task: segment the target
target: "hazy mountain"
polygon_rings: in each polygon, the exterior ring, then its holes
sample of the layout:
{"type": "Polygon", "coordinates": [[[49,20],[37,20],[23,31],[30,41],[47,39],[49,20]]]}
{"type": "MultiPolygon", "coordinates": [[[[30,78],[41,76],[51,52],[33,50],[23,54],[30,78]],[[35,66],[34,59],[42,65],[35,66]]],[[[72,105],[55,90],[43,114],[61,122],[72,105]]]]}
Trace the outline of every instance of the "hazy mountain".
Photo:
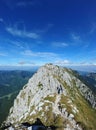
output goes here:
{"type": "Polygon", "coordinates": [[[36,72],[32,71],[0,71],[0,124],[3,122],[8,115],[10,108],[11,107],[12,107],[14,100],[21,89],[22,89],[23,85],[25,85],[28,81],[28,79],[36,72]]]}
{"type": "Polygon", "coordinates": [[[77,77],[81,80],[88,86],[90,87],[90,88],[93,92],[94,93],[96,94],[96,73],[90,72],[81,72],[83,71],[76,72],[75,70],[75,75],[77,72],[77,77]]]}
{"type": "Polygon", "coordinates": [[[89,73],[93,72],[94,73],[95,72],[96,74],[96,65],[81,65],[79,66],[68,66],[68,68],[70,68],[74,70],[85,72],[88,72],[86,73],[91,72],[89,73]]]}
{"type": "Polygon", "coordinates": [[[87,130],[95,130],[96,126],[96,98],[95,96],[89,88],[79,79],[77,77],[71,69],[62,68],[58,66],[55,66],[51,64],[46,64],[46,65],[40,68],[37,73],[34,74],[34,75],[23,88],[15,99],[13,107],[10,110],[10,112],[6,120],[5,124],[12,123],[15,127],[19,124],[25,122],[33,123],[36,119],[37,118],[38,118],[47,126],[51,126],[49,125],[55,126],[59,128],[59,130],[87,130]]]}
{"type": "Polygon", "coordinates": [[[30,72],[32,71],[0,71],[0,97],[1,97],[5,95],[9,94],[15,91],[17,91],[21,89],[23,85],[27,83],[29,78],[36,72],[34,71],[30,72]]]}

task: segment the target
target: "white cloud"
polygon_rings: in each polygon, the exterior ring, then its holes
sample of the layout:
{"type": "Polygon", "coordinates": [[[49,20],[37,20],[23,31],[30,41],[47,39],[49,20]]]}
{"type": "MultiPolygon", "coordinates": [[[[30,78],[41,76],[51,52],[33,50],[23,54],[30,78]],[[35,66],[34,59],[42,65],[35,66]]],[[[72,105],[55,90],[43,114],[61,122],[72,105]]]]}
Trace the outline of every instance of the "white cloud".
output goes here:
{"type": "Polygon", "coordinates": [[[96,62],[90,62],[92,61],[88,62],[85,61],[80,63],[77,65],[85,66],[96,65],[96,62]]]}
{"type": "Polygon", "coordinates": [[[55,64],[60,65],[64,66],[62,65],[68,65],[72,64],[69,60],[65,59],[66,60],[60,60],[55,62],[55,64]]]}
{"type": "Polygon", "coordinates": [[[24,43],[19,41],[13,41],[9,40],[10,43],[15,46],[19,48],[24,49],[25,47],[24,48],[24,43]]]}
{"type": "Polygon", "coordinates": [[[65,65],[70,66],[85,66],[96,65],[94,61],[94,63],[90,62],[83,61],[81,62],[73,62],[66,59],[64,60],[59,60],[55,62],[55,64],[63,66],[67,66],[65,65]]]}
{"type": "Polygon", "coordinates": [[[15,36],[24,37],[35,39],[39,38],[39,35],[36,33],[32,32],[28,32],[24,30],[23,31],[21,30],[10,27],[8,27],[7,26],[6,31],[15,36]]]}
{"type": "Polygon", "coordinates": [[[68,47],[69,46],[68,43],[62,42],[53,42],[52,45],[56,47],[68,47]]]}
{"type": "Polygon", "coordinates": [[[54,58],[52,57],[57,57],[57,54],[50,52],[33,52],[30,50],[24,50],[26,51],[22,52],[23,55],[37,57],[43,57],[44,58],[49,57],[54,58]]]}

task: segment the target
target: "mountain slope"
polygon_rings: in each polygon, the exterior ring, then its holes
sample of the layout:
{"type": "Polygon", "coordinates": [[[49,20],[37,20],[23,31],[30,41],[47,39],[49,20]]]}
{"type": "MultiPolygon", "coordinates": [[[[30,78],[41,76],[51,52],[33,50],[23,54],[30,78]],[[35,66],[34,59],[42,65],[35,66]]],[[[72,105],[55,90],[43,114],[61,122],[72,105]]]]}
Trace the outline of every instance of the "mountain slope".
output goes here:
{"type": "Polygon", "coordinates": [[[15,91],[21,90],[23,85],[27,83],[29,78],[35,73],[34,71],[30,72],[31,71],[15,71],[17,70],[11,71],[1,71],[0,69],[0,97],[7,95],[15,91]]]}
{"type": "Polygon", "coordinates": [[[6,70],[2,71],[0,69],[0,126],[4,120],[5,120],[8,115],[9,111],[13,104],[14,100],[18,94],[19,92],[22,88],[22,86],[28,82],[28,80],[35,72],[34,70],[30,72],[31,71],[17,71],[19,70],[9,71],[6,70]]]}
{"type": "Polygon", "coordinates": [[[89,129],[95,130],[96,126],[96,120],[95,122],[96,116],[96,111],[92,108],[96,108],[96,99],[92,92],[84,83],[74,76],[74,74],[72,70],[64,68],[60,68],[59,66],[55,66],[51,64],[46,64],[46,65],[40,68],[36,74],[29,80],[28,84],[24,86],[15,100],[13,106],[10,110],[9,116],[8,117],[6,121],[6,123],[10,122],[15,125],[23,122],[27,122],[32,123],[34,122],[36,118],[40,118],[43,123],[48,126],[52,125],[58,127],[63,130],[76,130],[74,129],[80,130],[84,129],[91,130],[89,129]]]}
{"type": "Polygon", "coordinates": [[[0,98],[0,126],[4,120],[5,120],[8,115],[9,111],[12,106],[14,102],[14,100],[18,94],[20,92],[16,92],[12,93],[8,95],[4,96],[0,98]]]}
{"type": "Polygon", "coordinates": [[[84,82],[85,80],[85,82],[96,95],[96,73],[86,73],[84,74],[80,74],[80,79],[81,77],[84,82]]]}

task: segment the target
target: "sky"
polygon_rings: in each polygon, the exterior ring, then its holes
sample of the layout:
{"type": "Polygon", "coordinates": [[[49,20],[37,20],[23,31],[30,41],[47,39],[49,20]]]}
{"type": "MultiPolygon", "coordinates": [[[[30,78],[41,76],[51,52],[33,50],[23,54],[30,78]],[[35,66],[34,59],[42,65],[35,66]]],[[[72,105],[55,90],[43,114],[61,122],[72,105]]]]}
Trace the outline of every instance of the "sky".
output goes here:
{"type": "Polygon", "coordinates": [[[0,0],[0,66],[40,66],[46,63],[51,63],[64,66],[89,66],[87,67],[94,66],[96,69],[96,0],[0,0]]]}

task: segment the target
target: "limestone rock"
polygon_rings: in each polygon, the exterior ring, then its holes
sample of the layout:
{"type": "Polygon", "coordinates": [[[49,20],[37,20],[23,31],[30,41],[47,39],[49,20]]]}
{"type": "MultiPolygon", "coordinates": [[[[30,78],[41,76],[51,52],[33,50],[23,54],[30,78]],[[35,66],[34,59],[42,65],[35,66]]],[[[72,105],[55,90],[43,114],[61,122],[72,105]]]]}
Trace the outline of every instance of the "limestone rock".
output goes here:
{"type": "Polygon", "coordinates": [[[35,118],[39,117],[45,125],[54,125],[52,124],[55,119],[58,123],[59,121],[58,125],[63,125],[64,129],[65,130],[73,130],[77,129],[78,130],[82,130],[82,128],[78,125],[76,125],[77,121],[76,122],[74,118],[77,112],[78,115],[80,111],[77,102],[79,102],[81,103],[79,99],[83,97],[85,103],[85,99],[89,101],[93,108],[96,108],[96,99],[91,90],[81,81],[73,74],[72,70],[57,66],[50,64],[45,64],[47,65],[41,67],[34,75],[29,81],[23,88],[18,95],[14,102],[14,104],[12,108],[11,107],[10,112],[6,120],[6,124],[7,122],[11,122],[11,124],[16,124],[24,122],[34,122],[35,118]],[[64,125],[63,122],[66,122],[64,125]]]}

